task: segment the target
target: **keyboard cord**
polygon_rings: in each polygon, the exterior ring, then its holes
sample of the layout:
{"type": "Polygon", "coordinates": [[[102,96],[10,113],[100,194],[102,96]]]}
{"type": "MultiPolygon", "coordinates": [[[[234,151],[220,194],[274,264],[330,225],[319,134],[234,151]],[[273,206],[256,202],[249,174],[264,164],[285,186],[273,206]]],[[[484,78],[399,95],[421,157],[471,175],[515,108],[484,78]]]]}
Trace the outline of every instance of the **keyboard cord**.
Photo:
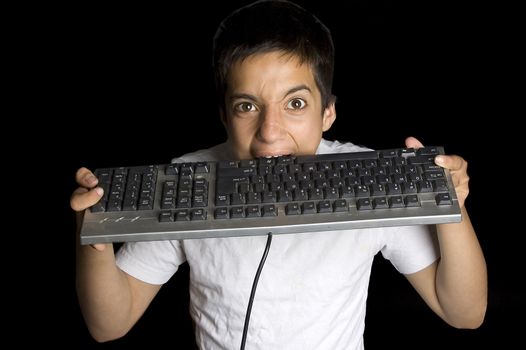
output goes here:
{"type": "Polygon", "coordinates": [[[248,327],[251,313],[252,306],[258,281],[264,264],[269,251],[272,239],[272,234],[273,233],[269,232],[264,252],[257,271],[254,279],[251,292],[246,314],[241,344],[240,350],[244,350],[248,331],[248,327]]]}

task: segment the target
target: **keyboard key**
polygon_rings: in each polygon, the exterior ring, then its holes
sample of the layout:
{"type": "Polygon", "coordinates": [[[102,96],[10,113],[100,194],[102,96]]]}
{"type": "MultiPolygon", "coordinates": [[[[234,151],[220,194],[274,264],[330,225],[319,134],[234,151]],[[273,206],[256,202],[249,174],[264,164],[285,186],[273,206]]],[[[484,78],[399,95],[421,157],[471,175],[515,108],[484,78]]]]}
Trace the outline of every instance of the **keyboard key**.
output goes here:
{"type": "Polygon", "coordinates": [[[372,207],[371,200],[368,198],[361,198],[357,200],[356,205],[357,209],[360,210],[368,210],[373,209],[372,207]]]}
{"type": "Polygon", "coordinates": [[[255,205],[251,205],[253,206],[247,206],[246,211],[246,217],[249,218],[260,217],[260,210],[259,206],[255,205]]]}
{"type": "Polygon", "coordinates": [[[420,206],[419,200],[417,195],[409,195],[404,197],[404,202],[406,206],[407,207],[416,207],[420,206]]]}
{"type": "Polygon", "coordinates": [[[305,214],[314,214],[318,211],[316,211],[316,207],[314,202],[304,202],[302,205],[302,213],[305,214]]]}
{"type": "Polygon", "coordinates": [[[437,205],[451,205],[452,203],[451,197],[449,193],[440,193],[436,195],[436,201],[437,205]]]}
{"type": "Polygon", "coordinates": [[[170,211],[164,211],[160,213],[159,220],[161,222],[172,222],[174,221],[174,217],[170,211]]]}
{"type": "Polygon", "coordinates": [[[333,208],[334,212],[346,212],[348,211],[348,207],[347,202],[345,199],[337,199],[339,200],[335,200],[333,204],[333,208]]]}
{"type": "Polygon", "coordinates": [[[263,205],[261,211],[262,209],[262,216],[265,217],[274,217],[278,215],[278,212],[276,207],[274,206],[276,205],[263,205]]]}
{"type": "Polygon", "coordinates": [[[220,207],[222,208],[217,208],[214,213],[215,220],[216,219],[227,219],[231,216],[229,216],[229,212],[227,207],[220,207]]]}
{"type": "Polygon", "coordinates": [[[285,210],[286,215],[300,215],[301,213],[299,203],[290,203],[286,205],[285,210]]]}
{"type": "Polygon", "coordinates": [[[322,201],[318,202],[317,208],[317,212],[320,213],[328,213],[332,212],[332,209],[331,202],[327,200],[322,201]]]}

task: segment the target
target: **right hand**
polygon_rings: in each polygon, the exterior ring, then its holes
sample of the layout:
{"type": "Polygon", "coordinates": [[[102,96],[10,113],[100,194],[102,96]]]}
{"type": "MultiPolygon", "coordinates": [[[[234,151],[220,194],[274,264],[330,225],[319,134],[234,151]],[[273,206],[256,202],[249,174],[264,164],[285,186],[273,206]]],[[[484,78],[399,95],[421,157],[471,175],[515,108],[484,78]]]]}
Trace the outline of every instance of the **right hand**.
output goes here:
{"type": "MultiPolygon", "coordinates": [[[[70,205],[73,210],[77,212],[77,223],[79,229],[84,210],[92,206],[98,202],[103,195],[104,191],[101,187],[97,187],[98,180],[95,176],[89,169],[82,167],[76,172],[76,181],[79,186],[73,193],[70,200],[70,205]]],[[[108,244],[93,244],[92,247],[99,251],[104,251],[108,244]]]]}

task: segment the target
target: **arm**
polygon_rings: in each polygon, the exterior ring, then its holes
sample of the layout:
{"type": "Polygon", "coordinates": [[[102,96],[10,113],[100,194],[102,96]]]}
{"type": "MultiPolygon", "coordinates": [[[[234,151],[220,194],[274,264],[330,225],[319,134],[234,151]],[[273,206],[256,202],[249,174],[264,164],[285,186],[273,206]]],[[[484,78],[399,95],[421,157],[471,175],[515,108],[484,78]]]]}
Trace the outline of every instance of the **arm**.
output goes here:
{"type": "MultiPolygon", "coordinates": [[[[142,315],[159,290],[161,286],[148,284],[138,280],[125,273],[116,266],[113,248],[112,244],[99,244],[92,246],[82,246],[77,242],[77,293],[83,315],[91,335],[98,341],[105,341],[118,338],[126,334],[142,315]]],[[[86,168],[80,168],[76,174],[77,183],[81,186],[73,194],[71,198],[71,207],[76,211],[79,219],[84,210],[97,202],[102,195],[102,189],[95,187],[98,181],[92,173],[86,168]]]]}
{"type": "MultiPolygon", "coordinates": [[[[443,224],[437,225],[437,232],[441,255],[438,261],[426,268],[414,274],[406,275],[409,281],[433,311],[448,323],[458,328],[476,328],[480,326],[484,318],[487,302],[487,276],[485,260],[475,232],[465,208],[464,203],[469,191],[468,185],[467,162],[459,156],[443,156],[436,160],[437,164],[450,170],[457,195],[462,211],[462,222],[453,224],[443,224]]],[[[422,147],[421,143],[413,138],[407,138],[406,143],[407,147],[422,147]]]]}

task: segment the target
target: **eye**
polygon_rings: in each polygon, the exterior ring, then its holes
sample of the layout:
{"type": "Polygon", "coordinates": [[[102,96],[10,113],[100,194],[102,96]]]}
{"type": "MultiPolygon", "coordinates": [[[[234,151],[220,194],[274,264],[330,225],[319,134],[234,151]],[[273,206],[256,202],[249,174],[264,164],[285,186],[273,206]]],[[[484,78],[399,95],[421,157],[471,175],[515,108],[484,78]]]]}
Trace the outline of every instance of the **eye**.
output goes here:
{"type": "Polygon", "coordinates": [[[238,104],[237,103],[234,107],[234,110],[237,112],[245,113],[252,112],[257,110],[256,106],[254,104],[247,102],[242,102],[238,104]]]}
{"type": "Polygon", "coordinates": [[[297,110],[302,109],[306,107],[306,102],[302,99],[298,98],[294,98],[288,102],[287,107],[289,109],[297,110]]]}

